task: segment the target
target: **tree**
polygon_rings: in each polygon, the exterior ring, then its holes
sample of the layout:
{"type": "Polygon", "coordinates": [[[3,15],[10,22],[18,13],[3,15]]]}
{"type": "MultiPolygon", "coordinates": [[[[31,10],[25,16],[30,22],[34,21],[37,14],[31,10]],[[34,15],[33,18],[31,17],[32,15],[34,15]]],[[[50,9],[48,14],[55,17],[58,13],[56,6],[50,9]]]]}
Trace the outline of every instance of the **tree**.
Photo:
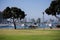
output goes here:
{"type": "MultiPolygon", "coordinates": [[[[60,0],[53,0],[48,8],[45,10],[46,14],[56,16],[54,17],[58,18],[59,21],[60,19],[57,15],[59,15],[60,13],[60,0]]],[[[60,26],[60,25],[59,24],[59,26],[60,26]]]]}
{"type": "Polygon", "coordinates": [[[58,16],[60,13],[60,0],[53,0],[50,5],[49,8],[48,8],[45,10],[46,14],[55,16],[55,18],[57,14],[58,16]]]}
{"type": "Polygon", "coordinates": [[[17,19],[20,18],[20,20],[25,18],[26,14],[25,16],[25,12],[20,9],[16,7],[10,7],[12,8],[9,7],[5,7],[7,8],[3,10],[3,18],[8,19],[8,18],[12,18],[13,20],[14,27],[16,30],[16,25],[14,20],[17,18],[17,19]]]}

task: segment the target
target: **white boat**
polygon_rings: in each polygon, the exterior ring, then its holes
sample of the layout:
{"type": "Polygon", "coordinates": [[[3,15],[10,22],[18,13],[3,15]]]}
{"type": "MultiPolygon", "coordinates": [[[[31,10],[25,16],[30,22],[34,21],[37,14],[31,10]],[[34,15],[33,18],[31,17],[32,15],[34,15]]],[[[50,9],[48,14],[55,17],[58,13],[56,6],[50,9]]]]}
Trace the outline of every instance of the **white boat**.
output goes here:
{"type": "Polygon", "coordinates": [[[9,26],[9,24],[0,24],[0,26],[9,26]]]}
{"type": "Polygon", "coordinates": [[[14,24],[10,24],[9,26],[13,26],[14,28],[14,24]]]}

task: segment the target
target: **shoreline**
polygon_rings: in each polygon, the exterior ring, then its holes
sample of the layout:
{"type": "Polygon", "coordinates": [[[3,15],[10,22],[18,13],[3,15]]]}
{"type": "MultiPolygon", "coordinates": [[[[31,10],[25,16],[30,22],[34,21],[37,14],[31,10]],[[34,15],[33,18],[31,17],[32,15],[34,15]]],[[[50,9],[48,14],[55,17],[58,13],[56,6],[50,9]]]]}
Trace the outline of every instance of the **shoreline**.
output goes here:
{"type": "Polygon", "coordinates": [[[60,30],[60,28],[51,28],[53,29],[47,28],[40,28],[32,29],[26,28],[28,29],[24,29],[16,28],[18,29],[10,28],[0,28],[0,30],[60,30]]]}

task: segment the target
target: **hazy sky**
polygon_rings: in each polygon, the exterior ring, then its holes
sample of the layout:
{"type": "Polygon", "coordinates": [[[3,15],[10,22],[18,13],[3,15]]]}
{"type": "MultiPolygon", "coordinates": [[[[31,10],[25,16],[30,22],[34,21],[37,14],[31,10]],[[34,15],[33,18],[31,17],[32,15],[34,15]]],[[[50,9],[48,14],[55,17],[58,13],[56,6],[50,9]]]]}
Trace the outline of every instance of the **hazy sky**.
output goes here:
{"type": "MultiPolygon", "coordinates": [[[[7,6],[12,7],[16,7],[20,8],[24,11],[26,12],[24,13],[28,15],[25,17],[30,18],[37,18],[35,19],[40,18],[42,18],[43,14],[41,13],[44,12],[46,8],[48,8],[51,2],[51,0],[0,0],[0,11],[4,10],[7,6]]],[[[52,18],[52,17],[45,14],[45,19],[48,19],[52,18]]],[[[54,17],[53,16],[53,18],[54,18],[54,17]]]]}

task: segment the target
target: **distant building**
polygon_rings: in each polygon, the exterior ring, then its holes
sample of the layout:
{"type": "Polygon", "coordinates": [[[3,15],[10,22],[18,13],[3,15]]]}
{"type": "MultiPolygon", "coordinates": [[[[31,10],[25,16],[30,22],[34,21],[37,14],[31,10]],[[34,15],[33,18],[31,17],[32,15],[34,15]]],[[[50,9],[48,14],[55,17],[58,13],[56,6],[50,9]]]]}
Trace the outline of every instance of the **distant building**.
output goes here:
{"type": "Polygon", "coordinates": [[[32,21],[30,22],[35,23],[36,22],[34,18],[30,20],[32,21]]]}
{"type": "Polygon", "coordinates": [[[40,23],[41,21],[41,19],[39,17],[37,20],[37,23],[40,23]]]}
{"type": "Polygon", "coordinates": [[[3,23],[7,23],[7,19],[3,19],[3,15],[1,11],[0,12],[0,24],[3,23]]]}
{"type": "Polygon", "coordinates": [[[2,13],[0,10],[0,23],[2,23],[3,18],[2,13]]]}
{"type": "Polygon", "coordinates": [[[39,17],[36,22],[40,27],[41,20],[39,17]]]}

